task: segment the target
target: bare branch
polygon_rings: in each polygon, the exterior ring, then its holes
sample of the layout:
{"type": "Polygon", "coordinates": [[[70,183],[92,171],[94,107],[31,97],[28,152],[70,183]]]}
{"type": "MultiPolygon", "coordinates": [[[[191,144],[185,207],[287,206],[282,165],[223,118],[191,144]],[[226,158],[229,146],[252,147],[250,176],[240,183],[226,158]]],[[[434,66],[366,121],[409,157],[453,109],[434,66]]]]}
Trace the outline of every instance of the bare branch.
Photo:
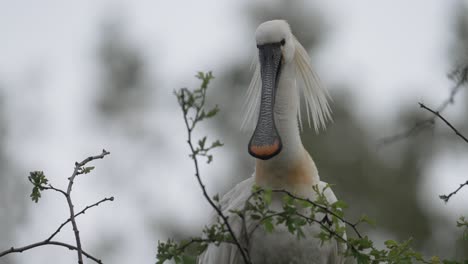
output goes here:
{"type": "Polygon", "coordinates": [[[463,135],[448,121],[438,112],[440,111],[435,111],[428,107],[422,103],[419,103],[420,107],[427,110],[432,113],[437,117],[439,118],[447,124],[455,133],[467,143],[468,143],[468,139],[463,135]]]}
{"type": "Polygon", "coordinates": [[[72,202],[71,195],[72,187],[76,176],[84,173],[82,167],[88,163],[94,160],[103,158],[111,153],[103,149],[101,155],[91,156],[85,159],[81,163],[76,162],[74,171],[72,175],[69,179],[69,185],[68,183],[67,193],[66,197],[69,208],[70,214],[70,220],[72,224],[74,233],[77,247],[78,263],[83,264],[81,240],[80,241],[79,231],[75,219],[74,206],[72,202]]]}
{"type": "Polygon", "coordinates": [[[447,195],[439,195],[439,198],[443,200],[447,203],[449,201],[450,197],[454,195],[461,189],[465,186],[468,185],[468,180],[464,183],[460,184],[460,186],[454,191],[447,195]]]}
{"type": "MultiPolygon", "coordinates": [[[[436,111],[440,113],[444,111],[449,105],[454,103],[456,94],[460,91],[464,84],[466,84],[468,80],[468,66],[465,66],[458,69],[451,74],[450,74],[449,78],[454,79],[456,82],[450,91],[449,97],[444,101],[441,104],[436,111]]],[[[417,134],[423,130],[427,127],[433,125],[436,119],[436,115],[418,122],[412,127],[401,133],[386,137],[381,139],[378,144],[379,147],[394,143],[398,141],[409,137],[417,134]]]]}
{"type": "MultiPolygon", "coordinates": [[[[43,241],[31,244],[27,246],[16,248],[12,247],[9,249],[2,252],[0,252],[0,257],[2,257],[8,254],[13,253],[18,253],[41,246],[49,245],[53,245],[65,247],[69,249],[70,250],[78,250],[78,248],[72,245],[66,243],[55,241],[49,241],[45,240],[43,241]]],[[[83,255],[97,263],[102,264],[102,261],[94,257],[90,254],[83,250],[81,250],[83,255]]]]}
{"type": "MultiPolygon", "coordinates": [[[[72,220],[69,218],[59,226],[55,232],[45,240],[25,246],[17,248],[13,247],[0,253],[0,257],[4,256],[11,253],[20,253],[27,250],[40,246],[49,245],[54,245],[66,247],[71,250],[78,250],[78,248],[74,246],[64,243],[52,240],[61,230],[65,225],[72,220]]],[[[85,207],[85,208],[75,215],[75,217],[85,213],[89,208],[95,207],[104,202],[109,201],[113,201],[115,197],[108,197],[110,198],[105,198],[91,205],[85,207]]],[[[98,263],[102,264],[102,261],[94,257],[88,253],[82,250],[82,254],[98,263]]]]}
{"type": "Polygon", "coordinates": [[[67,195],[68,194],[64,191],[60,189],[54,187],[50,184],[47,186],[46,186],[41,187],[45,190],[52,190],[57,192],[60,193],[66,197],[67,195]]]}
{"type": "MultiPolygon", "coordinates": [[[[74,215],[75,218],[80,215],[85,213],[86,211],[87,210],[93,207],[97,206],[102,203],[108,201],[114,201],[114,197],[108,197],[110,198],[105,198],[91,205],[87,206],[82,210],[78,213],[74,215]]],[[[45,241],[50,241],[55,235],[59,233],[62,228],[71,221],[71,218],[69,218],[64,222],[62,223],[52,235],[48,237],[45,241]]]]}

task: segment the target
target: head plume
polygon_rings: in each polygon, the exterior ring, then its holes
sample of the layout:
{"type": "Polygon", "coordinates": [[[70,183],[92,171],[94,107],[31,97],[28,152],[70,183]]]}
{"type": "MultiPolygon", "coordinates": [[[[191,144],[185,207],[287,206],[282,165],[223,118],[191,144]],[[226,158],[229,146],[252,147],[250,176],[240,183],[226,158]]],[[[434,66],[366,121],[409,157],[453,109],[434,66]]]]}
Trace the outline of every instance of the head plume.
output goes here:
{"type": "MultiPolygon", "coordinates": [[[[292,92],[298,92],[298,109],[297,116],[302,129],[301,106],[301,98],[304,98],[305,109],[309,126],[313,125],[317,132],[320,128],[325,128],[327,120],[332,120],[330,107],[328,101],[330,97],[327,90],[321,85],[318,77],[311,66],[310,59],[305,49],[293,35],[290,48],[293,48],[293,59],[288,63],[293,63],[296,69],[296,80],[303,80],[296,84],[295,87],[290,87],[292,92]]],[[[260,65],[256,57],[251,67],[255,70],[246,95],[247,97],[243,108],[245,112],[244,119],[242,123],[242,129],[253,126],[258,115],[260,105],[261,87],[260,65]]],[[[277,21],[279,22],[286,23],[285,21],[277,21]]]]}

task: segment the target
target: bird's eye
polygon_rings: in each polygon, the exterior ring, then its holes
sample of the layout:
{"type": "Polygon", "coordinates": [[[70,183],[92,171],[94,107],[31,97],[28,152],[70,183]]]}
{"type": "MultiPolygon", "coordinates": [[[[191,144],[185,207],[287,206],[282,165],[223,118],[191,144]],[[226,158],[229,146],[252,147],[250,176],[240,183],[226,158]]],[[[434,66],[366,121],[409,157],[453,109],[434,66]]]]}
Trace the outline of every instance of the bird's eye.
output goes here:
{"type": "Polygon", "coordinates": [[[285,39],[282,39],[280,43],[283,47],[285,44],[285,39]]]}

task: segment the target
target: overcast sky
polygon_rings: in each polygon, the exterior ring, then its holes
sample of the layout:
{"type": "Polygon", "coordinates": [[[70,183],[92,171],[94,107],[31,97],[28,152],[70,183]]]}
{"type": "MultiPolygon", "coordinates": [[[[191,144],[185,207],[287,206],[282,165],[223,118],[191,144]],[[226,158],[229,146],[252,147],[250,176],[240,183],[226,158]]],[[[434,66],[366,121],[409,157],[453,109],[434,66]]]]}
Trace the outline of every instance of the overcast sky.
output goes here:
{"type": "MultiPolygon", "coordinates": [[[[80,179],[75,198],[81,206],[105,196],[114,195],[118,199],[112,204],[105,205],[79,219],[86,245],[93,245],[101,239],[118,240],[123,242],[108,263],[154,263],[157,234],[149,234],[150,230],[141,228],[143,219],[132,217],[144,210],[157,219],[160,214],[171,215],[181,224],[193,222],[201,226],[206,220],[208,208],[190,175],[192,168],[187,156],[182,122],[174,122],[173,114],[176,110],[172,93],[174,88],[194,84],[193,73],[202,70],[214,70],[233,61],[246,60],[254,55],[254,28],[250,27],[242,10],[248,1],[142,1],[62,1],[58,0],[28,1],[0,1],[0,86],[6,97],[6,113],[10,126],[8,134],[8,152],[12,161],[27,175],[30,170],[43,169],[55,183],[64,184],[75,160],[99,152],[102,147],[109,148],[113,162],[104,160],[96,163],[96,174],[121,171],[130,174],[136,160],[141,171],[132,173],[139,176],[120,186],[106,186],[104,178],[96,188],[96,179],[80,179]],[[164,128],[162,137],[170,142],[172,150],[163,154],[140,148],[136,149],[117,136],[96,133],[94,120],[86,106],[92,105],[85,100],[95,92],[95,58],[100,26],[110,15],[122,18],[124,26],[135,46],[143,50],[151,69],[158,69],[155,75],[162,90],[155,100],[165,108],[153,112],[154,125],[164,128]],[[147,198],[143,201],[131,198],[126,188],[132,188],[147,198]],[[177,197],[182,191],[188,198],[182,201],[177,197]],[[123,223],[130,223],[127,230],[120,230],[123,223]],[[155,193],[155,187],[161,183],[165,186],[155,193]],[[119,164],[121,168],[107,168],[111,164],[119,164]]],[[[319,8],[332,28],[314,55],[316,69],[325,84],[352,83],[351,97],[359,103],[356,113],[363,120],[370,118],[383,123],[396,118],[399,108],[413,106],[421,100],[435,106],[447,97],[450,84],[445,74],[452,69],[447,58],[453,36],[452,27],[455,1],[426,0],[360,1],[323,1],[305,8],[319,8]]],[[[17,246],[41,239],[57,226],[66,215],[63,201],[52,195],[32,207],[28,220],[18,228],[17,246]]],[[[466,149],[443,154],[427,169],[428,181],[421,186],[428,190],[428,195],[451,189],[464,179],[468,170],[466,149]],[[448,170],[454,173],[443,178],[437,176],[448,170]]],[[[76,255],[51,249],[34,251],[16,257],[25,263],[49,263],[52,258],[57,263],[70,262],[76,255]]],[[[466,192],[447,206],[435,205],[434,212],[458,216],[457,210],[468,197],[466,192]]],[[[447,110],[447,116],[455,119],[461,117],[460,107],[454,106],[447,110]]],[[[228,163],[221,153],[212,170],[219,171],[228,163]]],[[[216,180],[207,180],[208,186],[212,186],[216,180]]],[[[71,239],[71,234],[65,234],[65,239],[71,239]]]]}

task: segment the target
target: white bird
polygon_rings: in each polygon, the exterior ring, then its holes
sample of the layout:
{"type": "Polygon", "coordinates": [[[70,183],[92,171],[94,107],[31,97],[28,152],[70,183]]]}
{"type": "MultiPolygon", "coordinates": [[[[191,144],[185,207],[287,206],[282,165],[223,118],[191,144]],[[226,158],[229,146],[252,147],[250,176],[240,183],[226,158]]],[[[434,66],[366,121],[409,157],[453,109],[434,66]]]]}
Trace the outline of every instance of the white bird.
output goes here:
{"type": "MultiPolygon", "coordinates": [[[[222,212],[229,217],[229,222],[237,237],[242,241],[246,239],[243,235],[250,232],[255,225],[254,220],[246,218],[245,227],[242,222],[231,210],[241,210],[252,191],[252,186],[257,185],[265,188],[286,190],[298,196],[314,200],[317,196],[312,186],[317,185],[324,193],[329,203],[334,203],[337,199],[329,187],[325,189],[326,183],[321,181],[315,163],[303,146],[300,136],[300,127],[302,127],[300,101],[303,96],[310,126],[310,115],[316,130],[325,126],[326,121],[331,119],[328,101],[328,92],[318,83],[318,79],[312,69],[308,54],[292,33],[288,23],[283,20],[273,20],[262,23],[257,29],[255,34],[258,51],[254,74],[247,95],[246,115],[243,125],[256,121],[255,129],[248,145],[248,151],[256,160],[254,175],[236,186],[221,198],[220,204],[222,212]],[[249,232],[242,231],[243,225],[249,232]],[[302,80],[302,84],[298,85],[297,80],[302,80]]],[[[344,244],[333,239],[322,244],[317,236],[321,229],[317,223],[304,228],[305,238],[299,239],[288,231],[287,227],[279,224],[271,234],[257,227],[248,239],[248,251],[253,264],[320,263],[344,263],[343,253],[346,247],[344,244]]],[[[235,245],[222,242],[219,246],[212,244],[201,254],[198,261],[203,264],[231,264],[244,263],[242,256],[235,245]]],[[[273,193],[271,208],[281,211],[283,194],[273,193]]],[[[324,214],[316,216],[320,221],[324,214]]]]}

